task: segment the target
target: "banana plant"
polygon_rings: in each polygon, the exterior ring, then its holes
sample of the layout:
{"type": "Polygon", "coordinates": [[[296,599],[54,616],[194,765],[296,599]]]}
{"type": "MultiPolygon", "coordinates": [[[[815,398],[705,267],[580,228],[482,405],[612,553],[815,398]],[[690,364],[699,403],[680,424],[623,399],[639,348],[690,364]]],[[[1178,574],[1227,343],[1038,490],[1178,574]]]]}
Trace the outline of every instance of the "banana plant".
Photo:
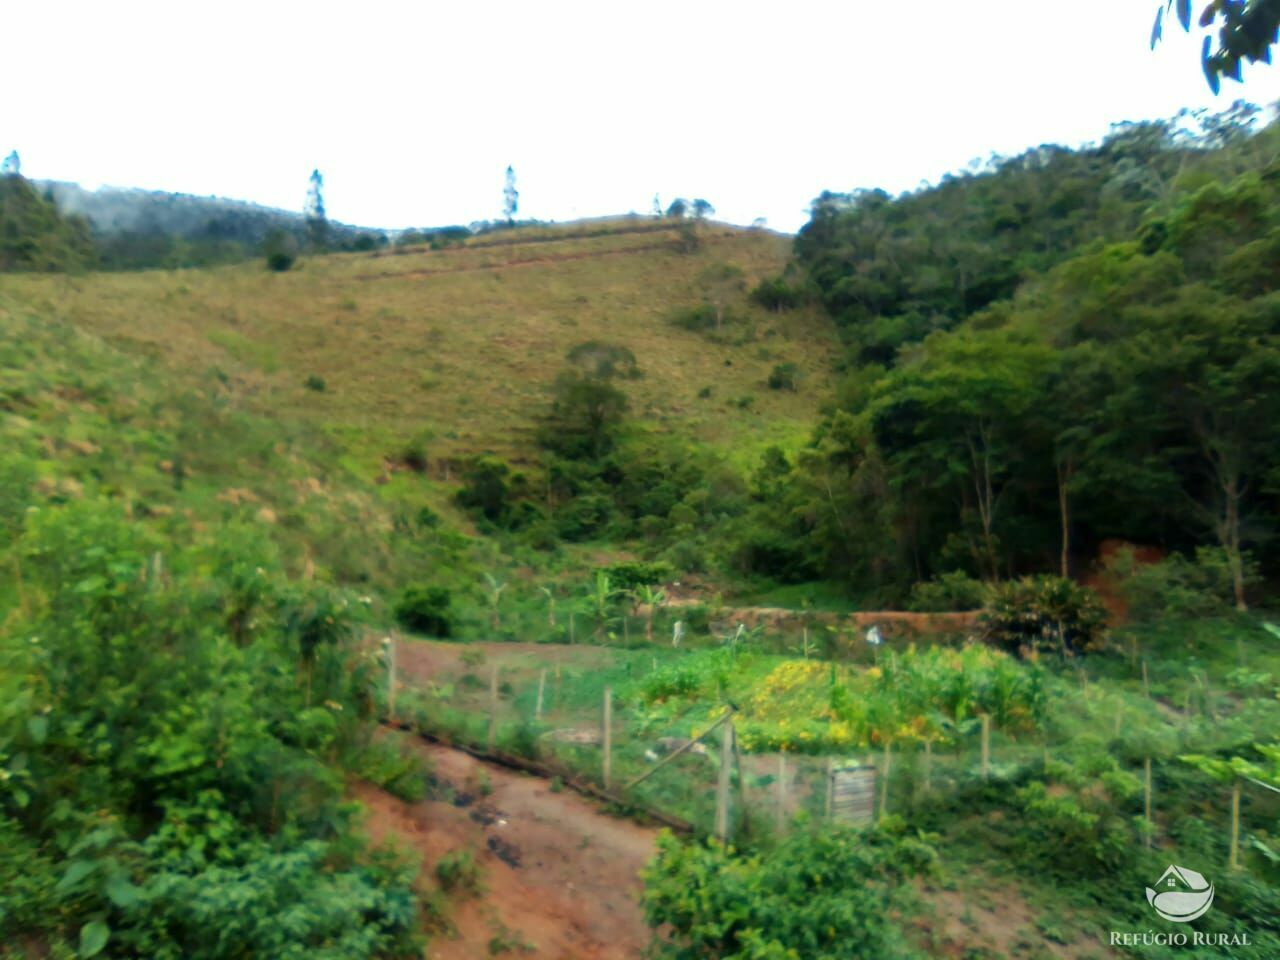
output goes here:
{"type": "Polygon", "coordinates": [[[500,631],[502,626],[500,605],[502,594],[508,585],[486,571],[485,576],[487,588],[485,592],[486,600],[490,608],[491,624],[494,631],[500,631]]]}
{"type": "Polygon", "coordinates": [[[550,630],[554,631],[556,624],[556,595],[554,589],[548,586],[543,586],[539,588],[548,600],[548,626],[550,630]]]}
{"type": "Polygon", "coordinates": [[[588,593],[583,600],[585,611],[595,622],[595,636],[598,641],[603,641],[613,620],[615,592],[610,576],[604,570],[598,570],[588,593]]]}
{"type": "Polygon", "coordinates": [[[666,593],[662,588],[646,584],[642,584],[631,593],[637,604],[646,607],[645,635],[647,641],[652,642],[653,634],[653,625],[656,611],[667,601],[666,593]]]}

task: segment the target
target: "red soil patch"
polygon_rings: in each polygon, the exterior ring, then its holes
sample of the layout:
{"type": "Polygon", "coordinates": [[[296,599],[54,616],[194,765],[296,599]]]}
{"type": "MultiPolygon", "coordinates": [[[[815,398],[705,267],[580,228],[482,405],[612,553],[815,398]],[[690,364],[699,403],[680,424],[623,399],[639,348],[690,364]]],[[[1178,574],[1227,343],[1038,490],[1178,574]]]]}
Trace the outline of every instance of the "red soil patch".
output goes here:
{"type": "Polygon", "coordinates": [[[638,872],[653,855],[656,830],[604,815],[583,798],[568,791],[553,792],[547,782],[507,771],[454,750],[405,737],[403,741],[430,763],[437,781],[476,797],[463,807],[442,797],[409,805],[367,784],[357,784],[352,791],[368,810],[367,830],[374,840],[390,839],[417,852],[424,861],[422,887],[434,887],[433,865],[448,851],[469,849],[482,869],[483,894],[477,898],[451,901],[450,919],[456,932],[433,937],[427,955],[438,960],[467,960],[489,956],[489,940],[500,932],[533,948],[513,955],[564,960],[627,960],[642,957],[651,937],[639,901],[642,885],[638,872]],[[480,798],[476,786],[482,769],[492,787],[492,794],[480,798]]]}

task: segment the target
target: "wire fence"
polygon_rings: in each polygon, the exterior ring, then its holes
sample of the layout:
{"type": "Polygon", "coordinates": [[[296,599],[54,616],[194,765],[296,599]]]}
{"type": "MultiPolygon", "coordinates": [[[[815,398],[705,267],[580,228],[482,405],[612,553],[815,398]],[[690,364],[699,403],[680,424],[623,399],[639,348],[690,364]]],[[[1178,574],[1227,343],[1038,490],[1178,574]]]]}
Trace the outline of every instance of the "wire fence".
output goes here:
{"type": "MultiPolygon", "coordinates": [[[[697,701],[673,717],[619,693],[590,665],[548,664],[509,668],[489,663],[463,662],[407,682],[396,675],[395,642],[387,646],[387,716],[398,726],[505,764],[561,780],[562,784],[686,832],[730,838],[784,833],[796,823],[829,820],[863,823],[894,815],[908,816],[988,786],[1014,783],[1052,772],[1055,761],[1079,762],[1091,755],[1120,757],[1119,770],[1139,785],[1123,799],[1147,845],[1160,841],[1161,788],[1187,773],[1178,756],[1198,740],[1200,726],[1212,726],[1212,697],[1204,698],[1202,714],[1189,710],[1174,739],[1147,750],[1132,735],[1132,704],[1083,677],[1067,724],[1052,716],[1032,731],[1013,733],[995,728],[988,716],[973,717],[944,741],[892,741],[837,753],[760,752],[745,750],[735,735],[736,710],[731,704],[697,701]],[[1080,729],[1106,732],[1083,739],[1080,729]]],[[[1240,783],[1223,789],[1222,820],[1239,837],[1240,783]]]]}

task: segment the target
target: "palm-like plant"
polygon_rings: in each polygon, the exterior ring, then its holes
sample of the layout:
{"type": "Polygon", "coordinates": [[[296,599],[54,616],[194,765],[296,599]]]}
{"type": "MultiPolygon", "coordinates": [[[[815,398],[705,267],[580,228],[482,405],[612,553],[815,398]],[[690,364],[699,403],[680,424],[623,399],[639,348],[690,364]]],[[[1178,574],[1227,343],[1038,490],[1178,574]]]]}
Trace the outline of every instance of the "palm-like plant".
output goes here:
{"type": "Polygon", "coordinates": [[[595,620],[596,626],[595,636],[598,640],[602,640],[612,619],[615,593],[611,579],[606,571],[598,570],[592,583],[590,591],[584,599],[587,613],[595,620]]]}
{"type": "Polygon", "coordinates": [[[501,614],[500,607],[501,597],[507,586],[505,582],[486,572],[485,576],[487,588],[485,592],[486,600],[490,606],[491,622],[492,626],[495,631],[501,630],[501,614]]]}
{"type": "Polygon", "coordinates": [[[651,642],[653,635],[653,624],[656,612],[666,601],[665,589],[644,583],[631,593],[637,604],[646,607],[646,623],[645,630],[646,640],[651,642]]]}
{"type": "Polygon", "coordinates": [[[556,596],[553,587],[544,586],[539,588],[548,600],[548,625],[549,629],[554,630],[556,625],[556,616],[555,612],[556,596]]]}

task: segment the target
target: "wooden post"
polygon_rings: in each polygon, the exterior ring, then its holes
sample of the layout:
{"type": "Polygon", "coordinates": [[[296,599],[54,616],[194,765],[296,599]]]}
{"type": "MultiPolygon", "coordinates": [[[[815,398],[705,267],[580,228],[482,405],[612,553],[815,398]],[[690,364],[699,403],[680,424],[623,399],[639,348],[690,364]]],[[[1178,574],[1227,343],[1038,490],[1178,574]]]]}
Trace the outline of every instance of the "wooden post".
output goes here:
{"type": "Polygon", "coordinates": [[[496,736],[498,701],[498,668],[496,664],[491,667],[489,698],[489,719],[487,739],[487,748],[490,753],[495,749],[496,736]]]}
{"type": "Polygon", "coordinates": [[[1150,826],[1148,827],[1145,844],[1148,849],[1151,847],[1153,830],[1152,817],[1152,762],[1149,756],[1144,759],[1144,816],[1150,826]]]}
{"type": "Polygon", "coordinates": [[[825,815],[827,819],[831,818],[833,807],[834,779],[834,763],[832,759],[828,758],[825,770],[826,775],[825,804],[825,815]]]}
{"type": "Polygon", "coordinates": [[[990,761],[990,714],[983,714],[981,717],[981,775],[984,780],[989,779],[990,761]]]}
{"type": "Polygon", "coordinates": [[[388,714],[389,720],[394,724],[396,717],[396,641],[394,634],[386,637],[387,667],[388,673],[387,678],[388,690],[387,694],[388,714]]]}
{"type": "Polygon", "coordinates": [[[929,794],[931,790],[932,742],[926,740],[924,746],[923,777],[923,789],[925,794],[929,794]]]}
{"type": "Polygon", "coordinates": [[[1229,868],[1233,871],[1239,870],[1240,866],[1239,859],[1239,840],[1241,785],[1241,780],[1237,778],[1233,781],[1231,804],[1231,828],[1230,845],[1229,868]]]}
{"type": "Polygon", "coordinates": [[[720,766],[717,786],[715,824],[715,835],[722,842],[727,842],[729,834],[729,821],[728,810],[733,750],[734,730],[732,718],[724,726],[721,732],[720,766]]]}
{"type": "Polygon", "coordinates": [[[544,695],[546,679],[546,669],[544,668],[540,671],[535,708],[535,721],[539,722],[542,720],[544,701],[544,695]]]}
{"type": "Polygon", "coordinates": [[[887,805],[892,754],[891,749],[891,741],[886,740],[884,751],[879,815],[879,819],[883,819],[887,812],[887,805]]]}
{"type": "Polygon", "coordinates": [[[612,702],[611,687],[605,686],[603,696],[602,741],[603,786],[606,790],[610,787],[611,775],[611,754],[612,702]]]}
{"type": "Polygon", "coordinates": [[[1142,678],[1144,693],[1147,697],[1150,697],[1150,690],[1148,666],[1148,661],[1144,658],[1142,661],[1142,678]]]}
{"type": "Polygon", "coordinates": [[[742,829],[744,838],[750,835],[750,821],[745,772],[743,767],[742,758],[736,738],[736,730],[732,738],[734,763],[738,776],[738,789],[742,829]]]}
{"type": "Polygon", "coordinates": [[[785,831],[787,816],[786,808],[787,804],[787,768],[785,751],[781,751],[778,758],[777,788],[776,799],[777,803],[776,816],[776,827],[778,834],[782,835],[785,831]]]}
{"type": "Polygon", "coordinates": [[[571,610],[569,617],[569,640],[570,644],[575,644],[575,617],[573,612],[571,610]]]}

